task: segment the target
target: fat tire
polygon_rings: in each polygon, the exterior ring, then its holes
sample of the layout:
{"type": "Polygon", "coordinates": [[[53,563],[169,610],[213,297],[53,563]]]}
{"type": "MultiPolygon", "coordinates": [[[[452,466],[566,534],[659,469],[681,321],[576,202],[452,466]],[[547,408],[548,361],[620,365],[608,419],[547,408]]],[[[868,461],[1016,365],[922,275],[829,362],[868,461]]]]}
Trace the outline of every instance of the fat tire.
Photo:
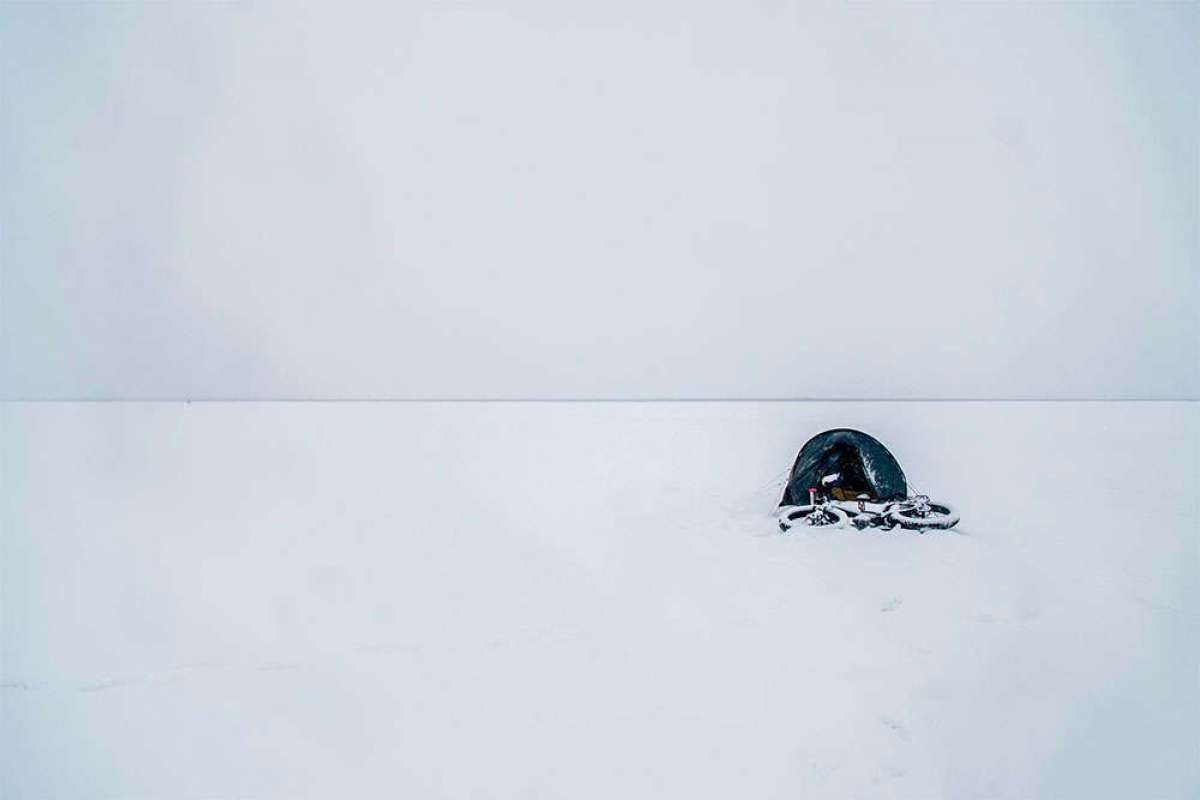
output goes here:
{"type": "Polygon", "coordinates": [[[909,530],[945,530],[954,527],[960,520],[959,514],[950,507],[941,503],[928,503],[931,513],[926,517],[909,516],[904,513],[907,509],[902,506],[894,507],[886,512],[886,520],[909,530]]]}
{"type": "Polygon", "coordinates": [[[813,527],[843,527],[849,520],[849,514],[837,506],[830,504],[815,505],[786,506],[780,509],[778,517],[780,529],[786,531],[795,526],[806,525],[813,527]],[[815,522],[808,519],[817,511],[828,513],[836,519],[832,522],[815,522]]]}

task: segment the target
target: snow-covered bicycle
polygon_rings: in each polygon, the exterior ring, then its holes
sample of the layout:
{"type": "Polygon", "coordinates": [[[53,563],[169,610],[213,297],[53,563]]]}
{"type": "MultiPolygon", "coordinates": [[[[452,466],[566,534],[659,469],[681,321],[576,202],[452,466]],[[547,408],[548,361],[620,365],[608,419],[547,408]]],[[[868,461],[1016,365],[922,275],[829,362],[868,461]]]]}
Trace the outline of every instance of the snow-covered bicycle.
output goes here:
{"type": "Polygon", "coordinates": [[[809,526],[814,527],[851,525],[860,530],[875,528],[888,531],[896,527],[918,531],[951,529],[959,522],[959,515],[948,505],[931,501],[926,495],[914,495],[905,499],[881,504],[868,502],[864,499],[850,501],[834,499],[814,493],[810,496],[811,504],[783,506],[778,509],[779,529],[786,531],[797,526],[809,526]]]}

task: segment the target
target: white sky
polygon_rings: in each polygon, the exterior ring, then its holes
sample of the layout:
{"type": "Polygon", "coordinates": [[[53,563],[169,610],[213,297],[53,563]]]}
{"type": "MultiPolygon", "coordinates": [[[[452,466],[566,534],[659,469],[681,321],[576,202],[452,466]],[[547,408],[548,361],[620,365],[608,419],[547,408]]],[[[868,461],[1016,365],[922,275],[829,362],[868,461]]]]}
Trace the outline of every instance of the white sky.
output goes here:
{"type": "Polygon", "coordinates": [[[1195,396],[1200,394],[1198,136],[1200,8],[1181,6],[796,7],[800,4],[507,2],[503,11],[450,2],[394,8],[245,4],[0,6],[0,220],[3,228],[0,387],[4,397],[764,397],[1195,396]]]}

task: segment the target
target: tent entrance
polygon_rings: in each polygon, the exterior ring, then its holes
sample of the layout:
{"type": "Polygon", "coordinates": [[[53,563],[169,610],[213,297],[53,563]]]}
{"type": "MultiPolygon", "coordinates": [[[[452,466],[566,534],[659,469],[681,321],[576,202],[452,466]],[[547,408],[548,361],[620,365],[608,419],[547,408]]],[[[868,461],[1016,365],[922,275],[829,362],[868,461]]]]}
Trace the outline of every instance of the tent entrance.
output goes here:
{"type": "Polygon", "coordinates": [[[846,444],[839,444],[832,447],[826,454],[818,471],[825,473],[819,477],[837,474],[839,477],[829,493],[837,500],[855,500],[861,494],[866,494],[873,500],[875,493],[871,487],[871,483],[866,474],[860,457],[854,448],[846,444]]]}

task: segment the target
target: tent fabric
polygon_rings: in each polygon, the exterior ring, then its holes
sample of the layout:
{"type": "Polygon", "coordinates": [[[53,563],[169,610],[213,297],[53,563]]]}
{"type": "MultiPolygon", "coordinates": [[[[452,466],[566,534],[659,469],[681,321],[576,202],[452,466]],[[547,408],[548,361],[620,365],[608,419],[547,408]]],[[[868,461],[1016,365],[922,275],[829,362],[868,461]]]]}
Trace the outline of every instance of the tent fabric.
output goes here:
{"type": "Polygon", "coordinates": [[[835,474],[839,476],[835,485],[852,496],[867,494],[872,501],[880,502],[906,498],[908,491],[906,478],[899,464],[885,446],[869,435],[853,429],[834,429],[819,434],[808,441],[800,451],[792,469],[780,505],[801,505],[809,502],[809,489],[822,487],[822,479],[835,474]]]}

